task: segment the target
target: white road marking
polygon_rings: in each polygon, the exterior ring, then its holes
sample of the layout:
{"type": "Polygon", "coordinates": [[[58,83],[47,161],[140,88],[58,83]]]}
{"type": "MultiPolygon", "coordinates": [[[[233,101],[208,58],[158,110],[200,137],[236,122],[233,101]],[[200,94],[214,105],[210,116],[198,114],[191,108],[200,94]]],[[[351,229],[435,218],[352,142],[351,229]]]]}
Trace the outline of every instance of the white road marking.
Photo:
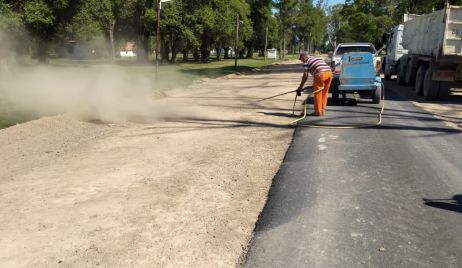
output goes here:
{"type": "Polygon", "coordinates": [[[329,139],[330,138],[334,140],[338,139],[339,136],[333,135],[329,135],[329,139]]]}

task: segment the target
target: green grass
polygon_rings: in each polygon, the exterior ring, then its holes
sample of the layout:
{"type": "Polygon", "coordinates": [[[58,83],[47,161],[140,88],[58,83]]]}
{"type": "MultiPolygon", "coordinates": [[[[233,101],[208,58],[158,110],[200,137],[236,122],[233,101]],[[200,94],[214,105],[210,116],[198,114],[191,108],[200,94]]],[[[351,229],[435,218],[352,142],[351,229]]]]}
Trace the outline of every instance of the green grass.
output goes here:
{"type": "MultiPolygon", "coordinates": [[[[219,61],[211,61],[207,63],[195,63],[161,64],[159,67],[159,74],[160,80],[169,80],[169,74],[181,74],[185,76],[186,80],[190,82],[195,79],[204,77],[213,78],[237,72],[245,71],[266,66],[279,61],[271,60],[265,61],[263,57],[255,57],[251,59],[238,59],[237,67],[235,67],[235,59],[226,59],[219,61]]],[[[144,64],[141,64],[132,60],[117,60],[115,64],[111,64],[106,60],[77,60],[55,59],[50,61],[51,66],[68,67],[80,67],[103,66],[122,69],[134,75],[146,76],[148,77],[155,74],[155,67],[152,62],[144,64]]]]}
{"type": "Polygon", "coordinates": [[[115,65],[101,60],[79,60],[55,59],[50,62],[51,66],[64,67],[96,67],[100,66],[106,68],[113,68],[128,73],[133,79],[140,78],[147,78],[152,79],[156,90],[166,90],[177,87],[185,87],[191,84],[194,80],[204,78],[215,78],[229,74],[240,72],[248,71],[255,68],[260,68],[280,61],[276,60],[269,60],[265,61],[263,57],[255,57],[251,59],[239,59],[235,68],[235,59],[224,59],[220,61],[211,61],[207,63],[192,63],[194,62],[171,64],[160,64],[159,69],[159,79],[155,80],[155,66],[152,62],[141,64],[132,60],[118,60],[115,65]]]}
{"type": "Polygon", "coordinates": [[[159,73],[161,78],[159,82],[160,82],[168,87],[169,74],[176,76],[179,74],[181,78],[176,81],[181,83],[182,86],[186,86],[196,79],[201,78],[215,78],[226,75],[239,72],[243,72],[273,64],[276,61],[270,60],[264,61],[264,58],[257,57],[252,59],[238,59],[237,67],[235,67],[235,59],[229,59],[218,61],[214,61],[207,63],[182,63],[175,65],[160,66],[159,73]]]}
{"type": "Polygon", "coordinates": [[[12,121],[7,119],[1,118],[0,119],[0,129],[6,128],[16,124],[17,122],[12,121]]]}

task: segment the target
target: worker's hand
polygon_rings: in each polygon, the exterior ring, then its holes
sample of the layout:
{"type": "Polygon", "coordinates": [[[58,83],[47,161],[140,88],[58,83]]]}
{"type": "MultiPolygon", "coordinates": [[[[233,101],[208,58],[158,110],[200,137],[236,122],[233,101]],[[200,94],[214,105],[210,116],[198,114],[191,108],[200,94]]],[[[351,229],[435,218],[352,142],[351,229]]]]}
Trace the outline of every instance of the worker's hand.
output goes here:
{"type": "Polygon", "coordinates": [[[299,87],[300,88],[297,88],[296,92],[297,96],[301,96],[301,91],[302,93],[303,88],[299,87]]]}

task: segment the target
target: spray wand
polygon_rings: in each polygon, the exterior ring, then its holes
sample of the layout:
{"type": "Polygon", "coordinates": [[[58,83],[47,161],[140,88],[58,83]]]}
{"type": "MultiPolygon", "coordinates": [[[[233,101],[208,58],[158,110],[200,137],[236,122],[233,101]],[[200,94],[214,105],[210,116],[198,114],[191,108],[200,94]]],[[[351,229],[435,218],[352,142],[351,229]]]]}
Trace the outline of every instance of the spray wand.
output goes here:
{"type": "Polygon", "coordinates": [[[293,90],[291,91],[279,94],[269,97],[256,101],[258,102],[263,101],[274,98],[280,96],[295,92],[298,90],[293,90]]]}

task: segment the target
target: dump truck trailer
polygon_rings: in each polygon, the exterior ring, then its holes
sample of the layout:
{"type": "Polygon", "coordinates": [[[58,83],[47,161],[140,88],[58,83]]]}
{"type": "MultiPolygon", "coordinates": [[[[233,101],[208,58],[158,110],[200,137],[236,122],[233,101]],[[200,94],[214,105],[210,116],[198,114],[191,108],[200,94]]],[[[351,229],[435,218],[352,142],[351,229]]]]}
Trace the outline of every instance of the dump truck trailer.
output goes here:
{"type": "Polygon", "coordinates": [[[462,6],[456,6],[446,5],[445,8],[425,15],[411,15],[409,20],[404,22],[404,26],[402,38],[402,47],[408,52],[399,59],[397,70],[397,84],[414,86],[415,90],[418,95],[422,95],[429,100],[446,99],[450,94],[450,89],[458,86],[462,80],[462,6]]]}

